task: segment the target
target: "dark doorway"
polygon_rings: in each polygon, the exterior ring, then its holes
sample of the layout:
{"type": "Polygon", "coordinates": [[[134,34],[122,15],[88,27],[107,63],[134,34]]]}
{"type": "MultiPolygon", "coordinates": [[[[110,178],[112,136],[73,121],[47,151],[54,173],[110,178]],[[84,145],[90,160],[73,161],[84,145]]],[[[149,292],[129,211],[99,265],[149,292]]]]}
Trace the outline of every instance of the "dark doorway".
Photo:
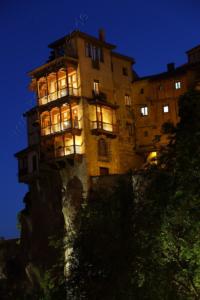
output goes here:
{"type": "Polygon", "coordinates": [[[104,167],[100,167],[100,175],[108,175],[109,173],[109,168],[104,167]]]}

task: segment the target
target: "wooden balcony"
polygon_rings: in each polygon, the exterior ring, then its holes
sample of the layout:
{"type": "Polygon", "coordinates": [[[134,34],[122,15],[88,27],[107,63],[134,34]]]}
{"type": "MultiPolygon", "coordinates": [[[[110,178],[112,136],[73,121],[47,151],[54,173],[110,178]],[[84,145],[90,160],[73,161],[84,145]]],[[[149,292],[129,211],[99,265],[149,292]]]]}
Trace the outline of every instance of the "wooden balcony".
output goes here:
{"type": "Polygon", "coordinates": [[[38,145],[34,145],[34,146],[29,147],[15,154],[15,156],[18,160],[18,178],[19,182],[28,183],[35,179],[38,174],[38,149],[39,151],[38,145]]]}
{"type": "Polygon", "coordinates": [[[82,131],[81,124],[81,119],[77,120],[73,120],[69,119],[58,123],[54,123],[45,127],[41,128],[41,136],[43,137],[51,135],[56,135],[64,133],[62,132],[69,133],[70,133],[74,135],[80,136],[82,131]]]}
{"type": "Polygon", "coordinates": [[[50,162],[62,161],[66,159],[68,161],[74,162],[74,160],[81,160],[83,154],[82,145],[72,145],[74,144],[67,146],[60,146],[56,147],[55,145],[52,145],[46,148],[45,148],[41,146],[41,161],[50,162]]]}
{"type": "Polygon", "coordinates": [[[62,89],[54,92],[44,96],[38,99],[39,105],[39,106],[49,104],[47,103],[51,103],[57,100],[65,100],[71,97],[80,97],[80,88],[66,87],[62,89]]]}
{"type": "Polygon", "coordinates": [[[97,121],[91,121],[91,128],[92,134],[99,135],[103,134],[109,137],[114,138],[117,136],[118,132],[118,128],[116,124],[109,123],[97,121]]]}

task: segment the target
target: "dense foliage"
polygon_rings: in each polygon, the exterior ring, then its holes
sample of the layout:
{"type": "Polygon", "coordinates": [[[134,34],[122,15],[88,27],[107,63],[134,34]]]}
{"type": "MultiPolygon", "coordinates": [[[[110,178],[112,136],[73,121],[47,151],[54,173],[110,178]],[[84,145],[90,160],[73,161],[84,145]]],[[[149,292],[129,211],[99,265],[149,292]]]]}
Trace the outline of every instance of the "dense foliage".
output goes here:
{"type": "Polygon", "coordinates": [[[199,193],[200,182],[200,93],[196,91],[190,91],[182,96],[179,101],[179,111],[180,121],[175,129],[170,124],[166,124],[163,128],[166,134],[169,134],[169,145],[161,153],[157,166],[148,170],[143,173],[148,183],[144,193],[143,199],[137,206],[134,212],[135,217],[134,224],[136,237],[135,240],[135,246],[136,252],[133,260],[136,267],[133,273],[134,283],[138,274],[140,286],[135,285],[136,297],[138,299],[200,299],[200,191],[199,193]]]}
{"type": "Polygon", "coordinates": [[[67,283],[68,291],[68,299],[102,299],[106,300],[115,299],[133,299],[130,288],[132,279],[132,254],[133,250],[132,243],[132,222],[133,206],[131,186],[128,179],[121,179],[118,183],[116,188],[110,190],[108,187],[102,188],[91,196],[88,202],[83,208],[81,212],[81,222],[79,231],[73,246],[74,252],[71,263],[71,275],[67,283]]]}

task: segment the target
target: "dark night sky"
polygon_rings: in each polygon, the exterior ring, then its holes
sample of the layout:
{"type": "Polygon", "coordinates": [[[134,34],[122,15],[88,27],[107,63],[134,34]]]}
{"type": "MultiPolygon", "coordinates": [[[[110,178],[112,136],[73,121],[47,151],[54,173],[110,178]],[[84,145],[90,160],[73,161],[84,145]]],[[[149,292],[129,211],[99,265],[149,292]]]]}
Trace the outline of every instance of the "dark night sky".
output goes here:
{"type": "Polygon", "coordinates": [[[16,217],[17,213],[23,206],[22,200],[26,190],[26,185],[17,183],[17,162],[12,154],[26,147],[26,129],[21,114],[33,105],[33,95],[27,90],[28,80],[26,72],[46,61],[49,51],[46,45],[73,30],[78,28],[83,31],[96,35],[99,27],[106,28],[106,40],[119,46],[118,51],[127,55],[132,56],[136,59],[135,69],[141,76],[158,72],[164,71],[168,62],[176,62],[178,66],[186,61],[185,51],[200,43],[200,0],[150,0],[137,1],[133,0],[116,1],[110,0],[90,1],[69,1],[59,0],[55,1],[45,0],[0,0],[0,33],[1,45],[0,50],[1,64],[0,80],[1,92],[1,110],[2,114],[0,119],[1,133],[0,161],[1,171],[0,226],[0,236],[9,237],[14,237],[18,235],[16,217]],[[81,15],[85,20],[84,24],[79,23],[81,15]]]}

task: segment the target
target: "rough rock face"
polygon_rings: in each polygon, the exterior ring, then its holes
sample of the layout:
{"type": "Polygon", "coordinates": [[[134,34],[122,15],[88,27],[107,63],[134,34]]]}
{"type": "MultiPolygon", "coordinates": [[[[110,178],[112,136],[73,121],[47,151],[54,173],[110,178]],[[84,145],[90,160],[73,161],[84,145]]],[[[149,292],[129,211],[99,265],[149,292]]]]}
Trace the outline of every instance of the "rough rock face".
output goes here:
{"type": "MultiPolygon", "coordinates": [[[[75,230],[75,224],[76,216],[84,200],[84,193],[86,189],[84,181],[71,171],[74,168],[64,168],[58,169],[46,166],[40,173],[40,177],[30,185],[30,189],[24,198],[25,208],[21,213],[20,222],[21,220],[21,251],[22,251],[26,267],[26,272],[31,282],[35,282],[33,269],[36,268],[42,272],[49,269],[55,261],[57,251],[53,248],[49,246],[50,239],[54,237],[65,240],[70,234],[70,232],[75,230]]],[[[91,178],[91,187],[87,195],[95,199],[95,194],[101,193],[101,190],[106,188],[108,193],[112,193],[113,189],[121,177],[126,178],[130,181],[130,176],[124,175],[112,175],[99,177],[99,176],[91,178]]]]}
{"type": "MultiPolygon", "coordinates": [[[[89,184],[85,172],[84,163],[76,166],[65,163],[58,165],[54,164],[50,165],[46,164],[41,166],[38,176],[29,185],[29,191],[24,198],[25,208],[20,212],[21,233],[20,244],[17,240],[10,242],[8,241],[0,243],[0,280],[2,295],[0,293],[0,299],[21,299],[16,297],[24,290],[26,290],[27,295],[41,287],[43,275],[56,263],[58,258],[61,254],[57,248],[51,245],[51,241],[55,241],[59,240],[65,242],[70,236],[70,232],[76,230],[75,220],[82,203],[87,197],[95,199],[95,195],[106,189],[108,193],[112,193],[113,188],[117,183],[120,177],[126,177],[130,182],[130,176],[124,175],[119,175],[95,177],[91,178],[89,184]],[[12,295],[8,294],[8,286],[12,286],[12,295]],[[90,183],[90,190],[88,187],[90,183]]],[[[67,274],[67,258],[73,250],[72,248],[63,248],[63,259],[66,267],[65,274],[67,274]]]]}
{"type": "Polygon", "coordinates": [[[76,214],[80,207],[83,200],[83,191],[87,189],[83,187],[83,183],[86,177],[83,171],[84,169],[80,164],[75,168],[66,162],[62,162],[62,164],[46,164],[42,165],[38,177],[29,184],[29,191],[24,198],[25,208],[20,212],[21,234],[21,251],[23,255],[25,263],[25,271],[30,282],[34,286],[40,285],[41,276],[55,264],[59,255],[60,255],[57,248],[49,244],[52,242],[61,241],[65,242],[66,237],[73,228],[76,214]]]}
{"type": "Polygon", "coordinates": [[[56,249],[49,246],[51,239],[55,237],[58,239],[62,237],[64,225],[64,220],[62,212],[62,183],[60,175],[58,171],[47,167],[42,170],[38,179],[30,184],[29,191],[24,198],[25,208],[21,213],[20,217],[21,225],[21,241],[23,254],[26,262],[26,271],[29,278],[34,282],[34,269],[38,269],[38,272],[43,272],[52,266],[56,253],[56,249]]]}
{"type": "Polygon", "coordinates": [[[0,240],[0,300],[14,299],[18,299],[17,297],[21,294],[23,290],[28,283],[26,277],[23,258],[21,254],[21,246],[18,239],[14,239],[10,240],[0,240]]]}
{"type": "MultiPolygon", "coordinates": [[[[41,287],[45,272],[52,268],[57,262],[61,254],[55,246],[56,241],[61,241],[65,242],[66,237],[74,225],[74,220],[83,200],[83,194],[87,189],[87,177],[85,173],[84,163],[77,162],[77,166],[72,165],[66,161],[59,164],[42,164],[37,177],[29,183],[29,190],[24,199],[25,208],[20,213],[21,236],[20,240],[4,241],[0,241],[0,299],[20,299],[21,295],[26,296],[41,287]]],[[[63,259],[65,254],[63,250],[63,259]]]]}

